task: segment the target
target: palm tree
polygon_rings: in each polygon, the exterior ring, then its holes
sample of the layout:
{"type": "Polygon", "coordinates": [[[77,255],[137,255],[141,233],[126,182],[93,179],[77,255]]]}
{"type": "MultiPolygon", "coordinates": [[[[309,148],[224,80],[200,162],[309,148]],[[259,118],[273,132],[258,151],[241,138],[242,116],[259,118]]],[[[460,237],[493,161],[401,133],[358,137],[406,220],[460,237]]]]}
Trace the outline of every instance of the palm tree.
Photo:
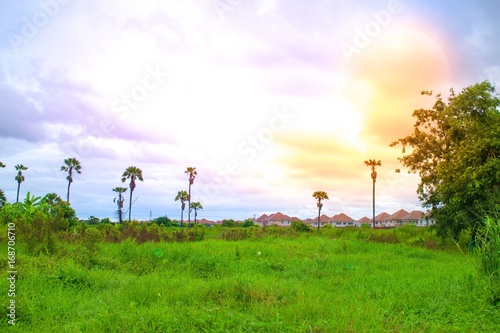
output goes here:
{"type": "Polygon", "coordinates": [[[367,161],[364,161],[365,165],[370,166],[372,170],[371,177],[373,181],[373,185],[372,190],[373,191],[372,196],[372,211],[373,217],[372,224],[373,222],[373,227],[375,230],[375,184],[377,176],[377,172],[375,171],[375,167],[377,166],[381,166],[381,161],[379,160],[377,161],[373,159],[371,159],[367,161]]]}
{"type": "MultiPolygon", "coordinates": [[[[189,182],[188,203],[188,207],[190,207],[191,201],[191,187],[197,174],[197,172],[195,167],[187,167],[185,173],[189,175],[189,182]]],[[[190,227],[190,209],[188,212],[188,227],[190,227]]]]}
{"type": "Polygon", "coordinates": [[[131,214],[132,200],[133,192],[136,186],[136,179],[143,181],[142,170],[134,166],[129,166],[124,172],[121,179],[123,183],[124,182],[128,179],[130,179],[130,183],[129,186],[131,191],[130,191],[129,212],[129,222],[131,222],[131,214]]]}
{"type": "Polygon", "coordinates": [[[121,195],[126,192],[127,188],[121,187],[117,187],[112,190],[117,193],[118,193],[119,196],[117,200],[115,197],[114,202],[116,202],[117,203],[119,216],[119,223],[121,224],[123,223],[122,212],[123,209],[124,197],[121,195]]]}
{"type": "Polygon", "coordinates": [[[321,200],[329,199],[327,193],[324,191],[315,191],[312,196],[319,201],[317,202],[318,212],[318,230],[319,232],[320,224],[320,218],[321,208],[323,207],[323,203],[321,203],[321,200]]]}
{"type": "Polygon", "coordinates": [[[176,197],[175,196],[175,201],[181,201],[181,229],[183,226],[183,212],[185,208],[185,201],[189,200],[188,199],[188,193],[185,191],[178,191],[178,193],[176,197]]]}
{"type": "Polygon", "coordinates": [[[197,211],[203,209],[203,206],[199,203],[201,202],[193,202],[191,203],[190,204],[190,210],[194,210],[195,212],[195,217],[194,224],[196,225],[197,211]]]}
{"type": "Polygon", "coordinates": [[[67,199],[66,201],[69,203],[70,191],[70,186],[73,181],[72,174],[73,176],[73,171],[77,172],[79,175],[81,172],[81,165],[79,161],[75,158],[68,158],[64,160],[65,165],[61,166],[61,171],[67,171],[68,175],[66,179],[68,180],[67,199]]]}
{"type": "Polygon", "coordinates": [[[21,183],[25,180],[25,178],[22,172],[23,171],[27,170],[28,168],[21,164],[19,164],[15,166],[15,168],[18,172],[18,173],[15,178],[15,179],[18,183],[17,196],[16,203],[19,202],[19,198],[20,188],[21,183]]]}

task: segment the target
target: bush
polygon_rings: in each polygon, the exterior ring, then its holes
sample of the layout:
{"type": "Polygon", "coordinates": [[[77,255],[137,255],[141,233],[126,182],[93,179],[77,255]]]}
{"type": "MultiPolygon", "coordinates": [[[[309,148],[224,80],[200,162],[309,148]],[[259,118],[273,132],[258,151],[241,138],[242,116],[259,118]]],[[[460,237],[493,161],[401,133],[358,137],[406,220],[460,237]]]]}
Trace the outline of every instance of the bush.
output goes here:
{"type": "Polygon", "coordinates": [[[312,231],[311,226],[301,221],[292,221],[292,223],[291,225],[294,230],[301,232],[308,232],[312,231]]]}

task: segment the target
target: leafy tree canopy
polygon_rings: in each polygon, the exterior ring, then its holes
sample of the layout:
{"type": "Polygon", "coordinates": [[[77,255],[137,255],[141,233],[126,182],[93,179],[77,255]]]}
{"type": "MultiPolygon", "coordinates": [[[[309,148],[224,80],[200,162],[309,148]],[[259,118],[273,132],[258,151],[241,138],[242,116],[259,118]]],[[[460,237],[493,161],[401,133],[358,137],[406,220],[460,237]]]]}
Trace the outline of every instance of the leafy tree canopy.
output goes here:
{"type": "MultiPolygon", "coordinates": [[[[488,81],[469,86],[457,94],[451,89],[450,97],[445,101],[440,94],[435,96],[436,100],[431,109],[419,109],[412,112],[415,120],[413,133],[392,143],[391,146],[401,145],[403,156],[398,160],[412,173],[418,173],[421,180],[416,190],[423,205],[431,210],[431,216],[436,219],[439,233],[443,236],[449,234],[457,238],[462,230],[475,226],[482,220],[478,217],[498,209],[500,198],[500,114],[499,110],[500,100],[494,86],[488,81]]],[[[432,96],[432,92],[425,91],[421,94],[432,96]]]]}

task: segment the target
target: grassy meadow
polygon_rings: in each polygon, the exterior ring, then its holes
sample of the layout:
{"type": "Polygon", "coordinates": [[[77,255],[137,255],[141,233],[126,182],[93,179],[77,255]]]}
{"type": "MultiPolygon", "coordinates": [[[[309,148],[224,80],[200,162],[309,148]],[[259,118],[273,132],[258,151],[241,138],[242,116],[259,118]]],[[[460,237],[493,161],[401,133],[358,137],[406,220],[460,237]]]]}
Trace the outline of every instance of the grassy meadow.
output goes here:
{"type": "MultiPolygon", "coordinates": [[[[203,230],[203,239],[138,242],[132,239],[103,241],[98,237],[60,239],[53,254],[31,254],[23,243],[17,244],[16,326],[9,326],[5,316],[0,325],[0,331],[35,332],[500,332],[500,309],[488,300],[486,286],[477,274],[475,256],[453,244],[444,244],[435,237],[432,230],[405,227],[398,230],[351,229],[347,230],[326,229],[319,232],[295,232],[272,228],[237,228],[231,229],[215,228],[203,230]]],[[[8,280],[2,278],[0,286],[6,296],[9,287],[8,280]]],[[[6,240],[1,240],[3,254],[7,252],[6,240]]],[[[9,270],[2,260],[2,270],[9,270]]]]}

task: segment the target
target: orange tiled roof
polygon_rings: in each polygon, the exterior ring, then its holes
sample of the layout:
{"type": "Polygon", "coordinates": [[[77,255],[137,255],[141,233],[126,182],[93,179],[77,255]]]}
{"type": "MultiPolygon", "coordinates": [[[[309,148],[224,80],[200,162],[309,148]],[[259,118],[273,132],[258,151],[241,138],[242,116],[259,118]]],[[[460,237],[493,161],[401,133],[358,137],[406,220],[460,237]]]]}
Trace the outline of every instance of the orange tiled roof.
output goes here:
{"type": "Polygon", "coordinates": [[[256,219],[257,222],[263,222],[268,220],[269,216],[266,214],[261,215],[259,218],[256,219]]]}
{"type": "Polygon", "coordinates": [[[367,217],[363,217],[356,222],[361,223],[372,223],[373,221],[373,220],[367,217]]]}
{"type": "Polygon", "coordinates": [[[291,219],[292,218],[279,212],[275,214],[274,214],[269,217],[269,221],[290,221],[291,219]]]}
{"type": "Polygon", "coordinates": [[[414,220],[422,218],[424,216],[423,212],[418,210],[415,210],[413,211],[407,215],[401,218],[404,220],[414,220]]]}
{"type": "Polygon", "coordinates": [[[355,220],[343,213],[339,213],[341,214],[334,215],[331,220],[331,221],[338,222],[354,222],[355,220]]]}
{"type": "Polygon", "coordinates": [[[389,213],[383,212],[381,213],[375,217],[375,220],[378,221],[384,221],[391,215],[387,214],[389,213]]]}
{"type": "Polygon", "coordinates": [[[399,220],[403,217],[409,214],[408,212],[403,209],[401,209],[391,215],[385,218],[385,220],[399,220]]]}

